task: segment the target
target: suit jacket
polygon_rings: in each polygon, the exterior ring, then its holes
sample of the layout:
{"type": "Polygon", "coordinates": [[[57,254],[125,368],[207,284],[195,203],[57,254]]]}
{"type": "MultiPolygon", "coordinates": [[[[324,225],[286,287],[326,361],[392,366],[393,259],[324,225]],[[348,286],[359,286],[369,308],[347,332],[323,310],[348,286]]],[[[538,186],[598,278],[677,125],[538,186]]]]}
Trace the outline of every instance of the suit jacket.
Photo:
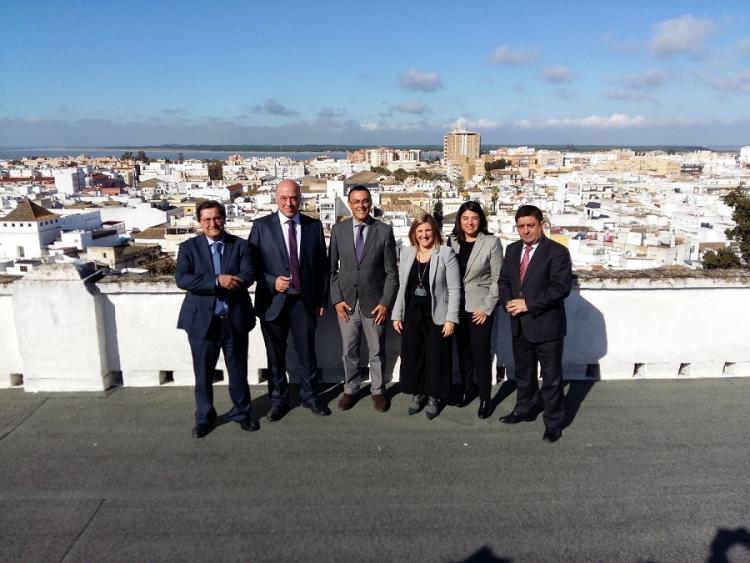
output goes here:
{"type": "MultiPolygon", "coordinates": [[[[493,235],[487,235],[479,233],[470,254],[467,264],[466,271],[463,277],[463,284],[465,300],[465,311],[472,312],[478,310],[487,315],[491,315],[497,304],[499,297],[498,281],[503,260],[501,241],[493,235]]],[[[459,253],[460,245],[457,239],[451,234],[450,242],[455,254],[459,253]]]]}
{"type": "MultiPolygon", "coordinates": [[[[276,292],[275,285],[277,276],[290,276],[290,265],[288,249],[286,245],[277,212],[255,220],[248,240],[253,258],[253,267],[257,278],[256,297],[256,307],[258,314],[268,321],[276,319],[283,308],[288,294],[276,292]]],[[[301,289],[301,297],[310,309],[324,307],[327,290],[327,256],[322,224],[319,220],[300,214],[301,235],[299,247],[299,270],[301,289]]]]}
{"type": "Polygon", "coordinates": [[[504,307],[509,300],[520,297],[525,299],[528,311],[515,317],[510,316],[512,334],[517,336],[521,330],[528,341],[534,343],[543,342],[563,338],[566,333],[566,319],[564,301],[571,291],[572,279],[572,265],[568,248],[543,236],[528,265],[523,282],[520,281],[520,264],[524,243],[518,240],[507,247],[505,259],[500,273],[500,299],[504,307]]]}
{"type": "Polygon", "coordinates": [[[204,338],[208,332],[214,312],[217,297],[223,297],[228,303],[228,311],[233,328],[240,332],[249,332],[255,324],[255,314],[250,296],[247,289],[254,282],[254,276],[251,257],[246,240],[225,232],[223,240],[224,244],[221,273],[241,276],[243,280],[243,288],[230,292],[217,285],[211,252],[206,236],[201,234],[185,241],[180,245],[176,266],[176,282],[178,287],[187,291],[179,314],[177,328],[184,329],[192,338],[204,338]]]}
{"type": "Polygon", "coordinates": [[[391,310],[398,287],[398,277],[394,235],[391,226],[369,218],[362,262],[357,262],[354,245],[353,219],[348,219],[332,226],[329,254],[330,258],[330,297],[333,304],[344,301],[351,307],[359,300],[361,313],[369,317],[371,312],[379,303],[391,310]]]}
{"type": "MultiPolygon", "coordinates": [[[[431,309],[433,322],[438,325],[442,325],[447,321],[451,321],[457,325],[459,321],[460,295],[461,289],[460,270],[454,251],[448,246],[440,245],[431,253],[429,279],[432,303],[431,309]]],[[[416,257],[416,247],[406,247],[401,251],[399,269],[399,287],[391,319],[398,322],[403,320],[406,299],[405,295],[409,274],[416,257]]]]}

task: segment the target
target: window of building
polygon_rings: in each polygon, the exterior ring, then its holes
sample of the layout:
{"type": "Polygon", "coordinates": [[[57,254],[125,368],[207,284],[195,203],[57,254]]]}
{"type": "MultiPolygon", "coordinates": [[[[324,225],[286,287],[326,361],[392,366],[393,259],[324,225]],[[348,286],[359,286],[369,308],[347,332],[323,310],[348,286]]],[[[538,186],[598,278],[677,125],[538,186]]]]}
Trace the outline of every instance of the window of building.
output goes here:
{"type": "Polygon", "coordinates": [[[24,248],[23,246],[18,246],[17,249],[17,257],[19,258],[23,258],[25,257],[25,253],[24,248]]]}
{"type": "Polygon", "coordinates": [[[19,269],[20,269],[21,272],[28,272],[28,267],[24,265],[21,265],[19,269]]]}

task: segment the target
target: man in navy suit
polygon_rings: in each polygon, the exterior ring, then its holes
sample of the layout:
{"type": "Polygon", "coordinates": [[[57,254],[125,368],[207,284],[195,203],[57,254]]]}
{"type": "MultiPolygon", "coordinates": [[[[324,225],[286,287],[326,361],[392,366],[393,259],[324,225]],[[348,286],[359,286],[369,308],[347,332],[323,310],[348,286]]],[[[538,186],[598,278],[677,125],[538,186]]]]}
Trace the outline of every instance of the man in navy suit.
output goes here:
{"type": "Polygon", "coordinates": [[[570,293],[572,282],[572,268],[570,254],[566,247],[545,237],[543,233],[543,216],[540,209],[531,205],[522,205],[514,216],[521,240],[508,245],[499,278],[500,300],[510,317],[517,388],[516,405],[512,412],[500,419],[503,423],[512,424],[535,419],[540,393],[537,375],[537,362],[540,366],[542,379],[541,398],[544,404],[545,442],[555,442],[560,438],[565,415],[562,372],[563,341],[566,331],[564,300],[570,293]]]}
{"type": "Polygon", "coordinates": [[[248,334],[255,324],[255,314],[247,289],[254,281],[251,255],[245,240],[225,232],[224,228],[226,216],[224,206],[215,201],[204,201],[197,206],[196,216],[203,233],[180,244],[176,267],[176,284],[187,292],[180,311],[177,328],[186,330],[190,344],[196,381],[195,388],[196,409],[193,436],[200,439],[211,431],[217,417],[213,402],[213,379],[220,351],[223,351],[228,374],[229,394],[233,405],[229,417],[240,424],[242,429],[250,431],[257,429],[257,421],[251,417],[251,400],[247,377],[248,334]]]}
{"type": "Polygon", "coordinates": [[[298,370],[302,404],[316,414],[325,416],[330,414],[330,410],[320,402],[314,390],[316,370],[315,333],[317,318],[323,314],[327,290],[327,257],[322,225],[320,221],[299,213],[301,199],[300,186],[292,180],[283,180],[277,185],[275,196],[278,211],[255,221],[249,239],[257,281],[256,304],[266,348],[270,374],[268,384],[272,407],[267,416],[270,423],[279,420],[290,410],[286,363],[287,338],[291,331],[299,362],[298,370]]]}

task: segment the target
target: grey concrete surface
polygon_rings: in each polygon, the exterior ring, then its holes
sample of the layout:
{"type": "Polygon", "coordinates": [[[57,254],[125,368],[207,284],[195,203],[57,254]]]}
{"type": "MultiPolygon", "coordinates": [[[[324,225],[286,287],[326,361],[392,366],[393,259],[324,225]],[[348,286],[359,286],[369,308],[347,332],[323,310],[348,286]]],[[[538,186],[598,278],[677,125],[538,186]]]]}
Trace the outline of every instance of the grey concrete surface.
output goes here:
{"type": "MultiPolygon", "coordinates": [[[[104,395],[30,395],[18,390],[0,390],[0,561],[750,561],[750,451],[748,447],[750,384],[748,379],[574,383],[568,387],[568,407],[574,416],[558,444],[544,444],[542,419],[508,428],[497,420],[513,407],[507,384],[499,392],[500,403],[490,421],[476,418],[477,401],[465,409],[449,406],[434,420],[405,414],[409,398],[395,393],[389,413],[376,413],[366,395],[348,413],[336,410],[335,388],[327,394],[334,414],[322,419],[299,407],[277,424],[261,420],[261,430],[247,434],[232,422],[221,425],[203,440],[192,439],[192,389],[182,388],[126,388],[104,395]]],[[[254,388],[256,414],[263,415],[269,406],[264,389],[254,388]]],[[[230,409],[225,387],[216,388],[217,408],[230,409]]]]}

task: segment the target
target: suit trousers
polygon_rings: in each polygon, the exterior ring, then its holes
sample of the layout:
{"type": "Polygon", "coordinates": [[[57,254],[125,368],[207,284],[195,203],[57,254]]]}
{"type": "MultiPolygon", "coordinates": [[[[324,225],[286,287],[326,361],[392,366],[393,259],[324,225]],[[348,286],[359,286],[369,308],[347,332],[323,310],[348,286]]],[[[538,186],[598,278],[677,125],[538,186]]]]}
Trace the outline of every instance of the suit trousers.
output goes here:
{"type": "Polygon", "coordinates": [[[439,400],[449,400],[451,395],[452,357],[452,343],[450,338],[442,338],[442,325],[437,325],[433,322],[430,301],[418,302],[412,299],[407,301],[402,330],[401,350],[400,384],[403,392],[410,394],[426,394],[439,400]]]}
{"type": "Polygon", "coordinates": [[[360,367],[360,347],[363,335],[366,341],[369,354],[369,370],[371,385],[371,393],[375,395],[382,394],[384,390],[385,346],[385,325],[376,325],[374,317],[367,316],[370,311],[362,312],[360,306],[360,301],[358,299],[350,313],[348,322],[338,318],[342,339],[343,354],[342,358],[345,376],[344,391],[349,394],[355,394],[361,386],[360,367]]]}
{"type": "Polygon", "coordinates": [[[188,337],[191,349],[195,378],[196,424],[212,423],[217,417],[213,402],[213,384],[216,367],[220,352],[223,351],[228,375],[228,388],[232,406],[229,416],[234,421],[241,422],[250,417],[251,409],[251,397],[247,379],[248,333],[234,330],[230,321],[213,318],[207,336],[203,339],[188,337]]]}
{"type": "Polygon", "coordinates": [[[537,364],[539,364],[542,378],[541,397],[544,407],[544,423],[547,428],[561,428],[564,421],[565,414],[562,370],[563,338],[539,343],[531,343],[522,335],[513,336],[513,350],[515,365],[515,376],[517,388],[517,399],[514,411],[521,416],[525,416],[535,411],[538,407],[540,392],[537,374],[537,364]]]}
{"type": "Polygon", "coordinates": [[[459,367],[464,388],[468,390],[476,379],[480,399],[488,402],[491,398],[492,375],[491,370],[492,363],[491,346],[491,336],[494,318],[494,313],[488,316],[483,324],[477,325],[472,320],[472,313],[461,309],[459,323],[456,327],[456,335],[459,367]]]}
{"type": "Polygon", "coordinates": [[[315,341],[316,319],[315,312],[306,305],[301,295],[287,295],[283,308],[277,317],[272,322],[262,318],[260,323],[266,349],[270,376],[268,380],[268,391],[273,405],[289,406],[289,397],[286,360],[287,342],[290,330],[298,359],[297,373],[300,386],[300,397],[304,403],[315,398],[314,386],[317,368],[315,349],[315,341]]]}

